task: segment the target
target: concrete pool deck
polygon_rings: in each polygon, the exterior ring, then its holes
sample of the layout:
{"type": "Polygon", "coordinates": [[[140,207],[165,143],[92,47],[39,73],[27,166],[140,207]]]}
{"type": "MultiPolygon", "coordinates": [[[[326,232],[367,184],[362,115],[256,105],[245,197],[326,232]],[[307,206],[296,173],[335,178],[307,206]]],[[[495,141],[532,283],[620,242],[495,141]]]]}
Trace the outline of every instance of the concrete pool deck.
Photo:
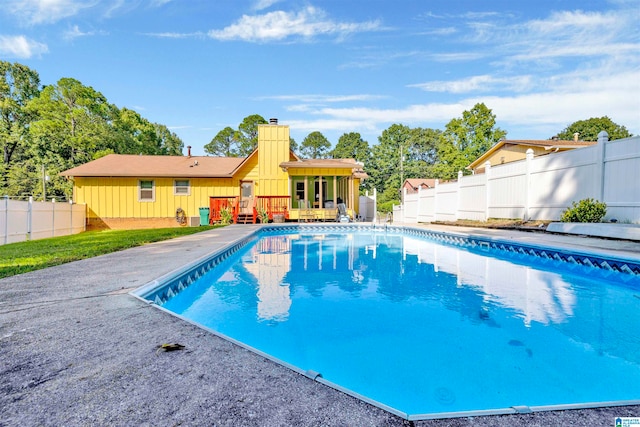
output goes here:
{"type": "MultiPolygon", "coordinates": [[[[316,382],[178,319],[131,296],[128,292],[207,254],[253,231],[258,226],[235,225],[16,276],[0,280],[0,426],[63,425],[158,426],[189,425],[242,426],[489,426],[501,425],[520,426],[570,425],[575,426],[614,425],[615,417],[640,417],[640,405],[440,420],[408,421],[316,382]],[[157,346],[164,343],[179,343],[187,346],[183,351],[157,352],[157,346]]],[[[598,250],[616,256],[640,260],[640,243],[635,242],[517,231],[436,226],[427,226],[436,230],[501,238],[534,244],[572,247],[588,251],[598,250]]]]}

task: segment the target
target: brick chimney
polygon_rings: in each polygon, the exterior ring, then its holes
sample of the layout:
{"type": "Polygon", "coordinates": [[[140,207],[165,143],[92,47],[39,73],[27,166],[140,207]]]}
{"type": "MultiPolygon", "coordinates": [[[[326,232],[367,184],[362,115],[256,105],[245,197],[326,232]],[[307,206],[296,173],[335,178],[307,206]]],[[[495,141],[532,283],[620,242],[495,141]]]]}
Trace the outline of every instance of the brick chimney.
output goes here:
{"type": "Polygon", "coordinates": [[[188,147],[187,145],[187,157],[189,157],[190,159],[191,155],[191,148],[193,148],[189,145],[188,147]]]}

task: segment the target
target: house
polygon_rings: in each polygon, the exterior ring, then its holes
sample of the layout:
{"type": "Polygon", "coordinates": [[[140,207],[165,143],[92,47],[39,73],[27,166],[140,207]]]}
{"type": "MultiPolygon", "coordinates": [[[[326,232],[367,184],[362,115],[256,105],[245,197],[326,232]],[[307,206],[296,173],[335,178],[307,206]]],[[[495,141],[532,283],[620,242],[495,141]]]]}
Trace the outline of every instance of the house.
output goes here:
{"type": "Polygon", "coordinates": [[[579,141],[577,136],[572,140],[560,140],[556,137],[548,140],[502,140],[495,144],[466,168],[476,173],[484,173],[485,165],[487,161],[493,166],[525,159],[527,150],[532,149],[535,157],[539,156],[588,146],[595,145],[597,142],[583,141],[579,141]]]}
{"type": "Polygon", "coordinates": [[[412,194],[418,192],[420,188],[424,189],[433,188],[435,187],[435,179],[411,178],[407,178],[404,182],[401,189],[403,193],[405,189],[408,194],[412,194]]]}
{"type": "Polygon", "coordinates": [[[345,203],[350,216],[354,218],[358,211],[360,181],[367,177],[361,164],[352,159],[300,159],[289,148],[289,126],[278,125],[276,119],[271,119],[270,124],[258,125],[258,146],[247,158],[196,156],[188,156],[109,155],[60,173],[73,181],[73,201],[87,205],[87,228],[139,228],[168,227],[187,224],[198,225],[202,208],[209,208],[210,222],[221,221],[225,214],[237,223],[257,223],[262,212],[272,220],[336,220],[337,203],[345,203]]]}
{"type": "Polygon", "coordinates": [[[434,188],[435,186],[436,179],[414,178],[407,178],[404,182],[401,188],[401,197],[403,202],[405,193],[409,194],[418,193],[419,189],[423,189],[434,188]]]}

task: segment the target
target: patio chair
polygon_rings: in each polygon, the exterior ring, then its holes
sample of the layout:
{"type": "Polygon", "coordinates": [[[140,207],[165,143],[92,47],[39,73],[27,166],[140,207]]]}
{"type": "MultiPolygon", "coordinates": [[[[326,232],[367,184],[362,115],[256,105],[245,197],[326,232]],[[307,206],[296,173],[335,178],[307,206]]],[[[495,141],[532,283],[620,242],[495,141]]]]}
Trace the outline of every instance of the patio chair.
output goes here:
{"type": "Polygon", "coordinates": [[[337,206],[338,212],[337,210],[336,221],[339,222],[350,222],[351,220],[350,216],[348,215],[346,205],[343,203],[338,203],[337,206]]]}

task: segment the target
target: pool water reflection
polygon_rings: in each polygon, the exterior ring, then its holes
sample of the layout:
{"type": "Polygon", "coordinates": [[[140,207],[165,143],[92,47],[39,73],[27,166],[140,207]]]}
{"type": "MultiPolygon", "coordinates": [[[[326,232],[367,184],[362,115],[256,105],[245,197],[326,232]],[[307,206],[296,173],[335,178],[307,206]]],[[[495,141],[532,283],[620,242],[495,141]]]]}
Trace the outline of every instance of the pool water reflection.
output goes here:
{"type": "Polygon", "coordinates": [[[542,406],[640,399],[640,279],[628,275],[550,261],[541,266],[535,258],[514,254],[506,255],[479,248],[460,248],[401,234],[365,232],[345,234],[296,233],[261,236],[254,245],[248,245],[163,304],[166,309],[301,369],[319,372],[324,379],[408,415],[507,408],[515,406],[542,406]]]}

